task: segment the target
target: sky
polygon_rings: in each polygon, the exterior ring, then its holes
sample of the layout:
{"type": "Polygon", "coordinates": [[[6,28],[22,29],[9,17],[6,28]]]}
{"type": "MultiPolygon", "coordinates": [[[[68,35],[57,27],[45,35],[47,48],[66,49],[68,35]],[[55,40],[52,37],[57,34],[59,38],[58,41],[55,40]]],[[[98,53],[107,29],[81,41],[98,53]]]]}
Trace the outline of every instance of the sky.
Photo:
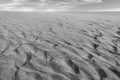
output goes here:
{"type": "Polygon", "coordinates": [[[66,11],[77,12],[81,11],[96,12],[101,12],[101,11],[105,12],[114,11],[112,12],[117,11],[119,12],[120,10],[120,0],[0,0],[0,10],[6,10],[11,11],[11,10],[15,11],[13,10],[24,11],[66,11]]]}

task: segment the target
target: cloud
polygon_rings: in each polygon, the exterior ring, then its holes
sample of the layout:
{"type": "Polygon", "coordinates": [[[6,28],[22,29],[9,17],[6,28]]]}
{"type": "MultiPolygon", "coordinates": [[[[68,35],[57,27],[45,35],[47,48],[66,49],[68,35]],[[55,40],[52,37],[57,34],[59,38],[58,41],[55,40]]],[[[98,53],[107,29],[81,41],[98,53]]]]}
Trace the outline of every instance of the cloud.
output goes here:
{"type": "Polygon", "coordinates": [[[67,11],[72,7],[68,5],[61,5],[63,6],[59,5],[54,5],[53,3],[53,5],[46,3],[47,4],[42,3],[38,3],[32,4],[22,3],[22,1],[18,0],[14,0],[14,2],[13,3],[5,4],[1,4],[0,7],[0,11],[28,11],[26,12],[33,11],[47,12],[63,12],[67,11]]]}
{"type": "Polygon", "coordinates": [[[120,12],[120,8],[109,8],[111,9],[107,8],[109,9],[105,9],[95,10],[91,10],[91,12],[120,12]]]}
{"type": "Polygon", "coordinates": [[[83,0],[84,3],[101,3],[103,1],[101,0],[83,0]]]}
{"type": "MultiPolygon", "coordinates": [[[[33,1],[35,4],[30,3],[29,5],[27,2],[23,2],[28,0],[12,0],[15,2],[8,4],[4,4],[2,5],[1,3],[0,8],[0,10],[4,10],[8,11],[6,10],[12,10],[10,11],[15,10],[21,11],[19,10],[24,11],[32,11],[36,10],[47,11],[51,12],[58,11],[74,11],[76,8],[76,11],[81,11],[96,12],[107,12],[116,11],[120,11],[120,9],[118,5],[117,8],[113,8],[113,6],[111,9],[111,5],[107,4],[107,5],[105,4],[107,6],[109,7],[106,7],[106,10],[105,7],[103,6],[104,4],[104,1],[103,0],[29,0],[32,2],[33,1]],[[98,3],[102,3],[103,5],[99,9],[95,8],[99,5],[95,5],[95,7],[89,8],[86,8],[86,6],[88,7],[89,5],[90,4],[95,4],[98,3]],[[80,6],[82,6],[85,5],[82,9],[80,6]],[[83,5],[81,5],[82,3],[83,5]],[[41,1],[41,2],[39,2],[40,1],[41,1]],[[41,3],[42,2],[44,2],[42,3],[41,3]],[[88,3],[88,6],[87,5],[88,3]]],[[[99,4],[100,7],[101,4],[99,4]]],[[[91,5],[89,6],[91,7],[91,5]]]]}

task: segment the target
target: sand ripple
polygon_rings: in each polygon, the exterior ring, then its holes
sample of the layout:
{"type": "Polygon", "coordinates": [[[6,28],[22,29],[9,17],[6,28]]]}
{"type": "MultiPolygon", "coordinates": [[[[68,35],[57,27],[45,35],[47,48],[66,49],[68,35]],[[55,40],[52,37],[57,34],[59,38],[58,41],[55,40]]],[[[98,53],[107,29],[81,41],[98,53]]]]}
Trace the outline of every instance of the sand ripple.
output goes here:
{"type": "Polygon", "coordinates": [[[31,14],[21,13],[23,14],[16,13],[12,14],[10,12],[8,17],[8,13],[1,13],[0,16],[1,17],[0,22],[0,80],[120,80],[120,39],[119,22],[111,19],[111,18],[98,17],[94,16],[87,16],[85,17],[81,16],[57,14],[42,14],[38,16],[38,14],[31,14]],[[2,16],[5,15],[4,17],[2,16]]]}

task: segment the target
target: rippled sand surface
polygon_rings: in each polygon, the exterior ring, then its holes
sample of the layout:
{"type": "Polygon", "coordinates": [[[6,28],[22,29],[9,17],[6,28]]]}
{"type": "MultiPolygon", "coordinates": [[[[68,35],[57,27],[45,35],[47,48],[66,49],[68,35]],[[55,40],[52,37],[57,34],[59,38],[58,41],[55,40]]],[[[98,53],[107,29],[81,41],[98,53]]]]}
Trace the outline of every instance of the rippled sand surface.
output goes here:
{"type": "Polygon", "coordinates": [[[8,12],[1,12],[0,15],[0,80],[120,80],[120,22],[117,18],[113,17],[106,16],[100,15],[85,14],[81,13],[82,14],[76,13],[77,14],[71,13],[24,13],[14,12],[16,13],[8,12]]]}

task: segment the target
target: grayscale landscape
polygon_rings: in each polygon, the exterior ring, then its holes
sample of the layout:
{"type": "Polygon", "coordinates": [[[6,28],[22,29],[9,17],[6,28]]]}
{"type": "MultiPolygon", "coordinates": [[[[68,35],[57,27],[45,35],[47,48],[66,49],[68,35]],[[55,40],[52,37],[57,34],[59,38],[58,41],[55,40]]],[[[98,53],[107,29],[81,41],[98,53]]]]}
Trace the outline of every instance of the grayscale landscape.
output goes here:
{"type": "Polygon", "coordinates": [[[53,13],[25,12],[13,12],[1,11],[0,14],[0,80],[120,80],[120,18],[119,13],[112,13],[114,14],[106,13],[53,13]]]}

